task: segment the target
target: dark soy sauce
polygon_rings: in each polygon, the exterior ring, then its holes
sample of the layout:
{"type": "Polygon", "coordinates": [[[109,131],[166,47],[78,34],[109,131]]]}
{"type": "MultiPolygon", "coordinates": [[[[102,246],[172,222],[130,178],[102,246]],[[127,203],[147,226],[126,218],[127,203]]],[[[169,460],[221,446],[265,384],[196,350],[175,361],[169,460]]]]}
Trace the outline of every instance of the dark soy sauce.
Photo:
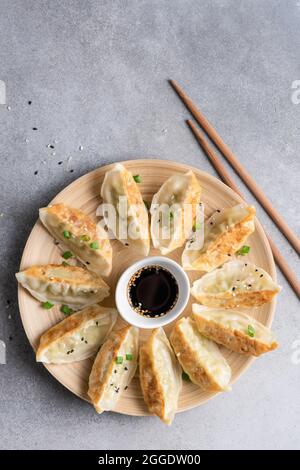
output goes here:
{"type": "Polygon", "coordinates": [[[166,269],[160,266],[153,265],[151,266],[146,266],[137,271],[131,278],[128,285],[128,296],[130,304],[135,311],[143,316],[153,318],[162,316],[169,312],[173,308],[177,301],[179,291],[177,282],[174,276],[166,269]]]}

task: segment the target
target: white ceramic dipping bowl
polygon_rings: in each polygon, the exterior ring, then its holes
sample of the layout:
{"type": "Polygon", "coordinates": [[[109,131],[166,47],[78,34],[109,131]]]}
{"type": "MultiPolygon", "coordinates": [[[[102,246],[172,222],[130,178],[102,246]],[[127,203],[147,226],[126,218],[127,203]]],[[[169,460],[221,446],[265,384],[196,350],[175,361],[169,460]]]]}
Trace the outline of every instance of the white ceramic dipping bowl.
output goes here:
{"type": "Polygon", "coordinates": [[[169,258],[158,256],[154,256],[138,261],[124,271],[120,277],[116,287],[115,297],[117,309],[125,321],[134,326],[147,329],[157,328],[165,325],[175,320],[185,308],[189,299],[190,291],[190,286],[189,279],[187,275],[179,264],[169,258]],[[128,285],[131,278],[137,271],[144,267],[153,265],[160,266],[167,270],[173,275],[177,282],[178,286],[178,297],[176,303],[170,311],[160,317],[154,318],[150,318],[143,316],[135,311],[130,304],[128,297],[128,285]]]}

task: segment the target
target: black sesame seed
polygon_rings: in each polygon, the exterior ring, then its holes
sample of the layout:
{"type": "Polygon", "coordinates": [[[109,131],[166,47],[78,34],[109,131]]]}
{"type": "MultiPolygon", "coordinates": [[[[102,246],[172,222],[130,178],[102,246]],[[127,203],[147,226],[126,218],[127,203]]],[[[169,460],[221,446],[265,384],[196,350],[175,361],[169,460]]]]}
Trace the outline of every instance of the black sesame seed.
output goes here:
{"type": "Polygon", "coordinates": [[[72,169],[71,168],[70,173],[73,173],[75,171],[72,169]]]}
{"type": "Polygon", "coordinates": [[[237,287],[232,287],[232,291],[234,291],[236,288],[237,287]]]}
{"type": "Polygon", "coordinates": [[[6,302],[7,302],[7,305],[10,305],[11,302],[8,298],[6,302]]]}
{"type": "Polygon", "coordinates": [[[248,287],[252,287],[252,285],[250,284],[248,284],[248,287]]]}
{"type": "Polygon", "coordinates": [[[28,105],[31,105],[32,103],[32,101],[30,99],[28,102],[28,105]]]}
{"type": "Polygon", "coordinates": [[[128,369],[125,365],[124,370],[127,371],[128,371],[128,369]]]}
{"type": "Polygon", "coordinates": [[[97,320],[96,323],[97,327],[99,323],[98,322],[97,320]]]}
{"type": "Polygon", "coordinates": [[[258,272],[258,269],[255,269],[255,272],[258,272]]]}
{"type": "Polygon", "coordinates": [[[74,349],[73,349],[69,352],[73,353],[74,351],[74,349]]]}
{"type": "Polygon", "coordinates": [[[117,372],[117,370],[114,370],[115,375],[117,372]]]}
{"type": "Polygon", "coordinates": [[[38,173],[37,169],[34,173],[34,175],[37,175],[38,173]]]}
{"type": "Polygon", "coordinates": [[[126,386],[125,385],[124,390],[127,390],[128,388],[128,386],[126,386]]]}
{"type": "Polygon", "coordinates": [[[129,243],[125,243],[125,246],[129,246],[129,243]]]}
{"type": "Polygon", "coordinates": [[[39,129],[35,127],[34,127],[31,129],[35,131],[39,129]]]}
{"type": "Polygon", "coordinates": [[[263,274],[261,274],[260,277],[261,279],[263,276],[263,274]]]}
{"type": "Polygon", "coordinates": [[[85,264],[90,265],[90,262],[88,261],[85,262],[87,263],[85,264]]]}
{"type": "Polygon", "coordinates": [[[211,220],[210,225],[213,225],[213,222],[211,220]]]}
{"type": "Polygon", "coordinates": [[[245,263],[245,266],[247,266],[247,263],[245,263]]]}
{"type": "Polygon", "coordinates": [[[49,148],[54,149],[55,148],[54,145],[50,144],[52,145],[49,145],[49,148]]]}
{"type": "Polygon", "coordinates": [[[88,344],[88,341],[85,340],[85,344],[88,344]]]}
{"type": "Polygon", "coordinates": [[[60,161],[59,160],[58,165],[60,165],[64,162],[60,161]]]}
{"type": "Polygon", "coordinates": [[[54,241],[54,242],[55,245],[59,245],[59,242],[58,241],[54,241]]]}
{"type": "Polygon", "coordinates": [[[110,386],[113,386],[115,384],[111,383],[110,386]]]}
{"type": "Polygon", "coordinates": [[[222,211],[218,209],[217,208],[217,212],[220,213],[222,211]]]}
{"type": "Polygon", "coordinates": [[[12,336],[9,336],[9,340],[11,341],[13,339],[12,336]]]}
{"type": "Polygon", "coordinates": [[[84,337],[83,338],[82,336],[81,341],[84,341],[84,337]]]}
{"type": "Polygon", "coordinates": [[[231,255],[232,254],[228,254],[226,255],[230,257],[231,255]]]}

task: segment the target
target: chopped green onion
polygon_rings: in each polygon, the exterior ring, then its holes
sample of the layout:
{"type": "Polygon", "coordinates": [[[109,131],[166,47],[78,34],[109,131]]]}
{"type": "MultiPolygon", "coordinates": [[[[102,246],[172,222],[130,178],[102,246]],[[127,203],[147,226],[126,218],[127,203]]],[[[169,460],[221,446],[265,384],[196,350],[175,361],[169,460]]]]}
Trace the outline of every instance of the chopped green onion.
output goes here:
{"type": "Polygon", "coordinates": [[[182,372],[182,379],[185,381],[190,381],[190,377],[189,376],[186,372],[182,372]]]}
{"type": "Polygon", "coordinates": [[[66,315],[71,315],[69,314],[73,313],[73,309],[72,309],[67,305],[62,305],[60,309],[61,312],[66,315]]]}
{"type": "Polygon", "coordinates": [[[250,337],[254,337],[255,335],[255,330],[253,326],[249,324],[247,330],[247,332],[250,337]]]}
{"type": "Polygon", "coordinates": [[[63,261],[62,264],[64,266],[70,266],[70,264],[65,261],[63,261]]]}
{"type": "Polygon", "coordinates": [[[95,249],[95,250],[99,248],[99,243],[96,241],[89,244],[90,248],[95,249]]]}
{"type": "Polygon", "coordinates": [[[62,256],[64,259],[68,259],[73,257],[73,253],[71,251],[68,251],[64,252],[62,256]]]}
{"type": "Polygon", "coordinates": [[[50,301],[46,301],[44,302],[43,302],[41,306],[42,306],[42,308],[46,309],[50,309],[55,305],[49,302],[50,301]]]}
{"type": "Polygon", "coordinates": [[[126,353],[126,360],[131,361],[133,360],[133,355],[129,353],[126,353]]]}
{"type": "Polygon", "coordinates": [[[80,236],[80,240],[87,242],[90,241],[90,237],[87,235],[85,234],[80,236]]]}
{"type": "Polygon", "coordinates": [[[240,248],[242,249],[239,249],[236,253],[237,255],[241,255],[243,256],[247,254],[247,252],[248,254],[250,250],[250,246],[245,245],[240,248]]]}
{"type": "Polygon", "coordinates": [[[121,356],[117,356],[116,359],[116,363],[118,364],[122,364],[123,362],[123,357],[121,356]]]}
{"type": "Polygon", "coordinates": [[[201,223],[195,223],[193,226],[193,230],[195,233],[196,230],[200,230],[201,228],[201,223]]]}
{"type": "Polygon", "coordinates": [[[171,221],[174,217],[174,215],[172,211],[170,211],[169,215],[171,221]]]}
{"type": "Polygon", "coordinates": [[[69,231],[65,230],[63,233],[64,238],[69,239],[71,237],[71,233],[69,231]]]}
{"type": "Polygon", "coordinates": [[[143,201],[145,206],[147,209],[148,211],[150,208],[150,203],[149,202],[144,200],[145,201],[143,201]]]}
{"type": "Polygon", "coordinates": [[[133,178],[136,183],[141,183],[142,179],[140,175],[134,175],[133,178]]]}

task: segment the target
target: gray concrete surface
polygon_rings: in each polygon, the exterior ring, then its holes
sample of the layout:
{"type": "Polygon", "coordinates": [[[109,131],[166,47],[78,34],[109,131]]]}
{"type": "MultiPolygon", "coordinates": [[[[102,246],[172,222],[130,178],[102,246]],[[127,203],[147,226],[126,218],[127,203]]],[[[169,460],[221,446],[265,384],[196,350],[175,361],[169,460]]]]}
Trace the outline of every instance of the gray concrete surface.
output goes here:
{"type": "MultiPolygon", "coordinates": [[[[156,449],[202,449],[299,448],[300,438],[300,356],[293,348],[300,339],[299,303],[279,271],[278,276],[283,289],[278,301],[274,327],[282,347],[276,352],[257,361],[236,384],[232,393],[222,395],[202,407],[178,415],[170,429],[153,418],[134,418],[111,413],[97,416],[91,407],[74,396],[53,379],[42,366],[36,364],[19,317],[14,274],[17,270],[26,239],[41,207],[66,185],[81,175],[103,164],[123,159],[155,156],[192,164],[214,175],[214,172],[183,123],[188,114],[166,82],[169,77],[177,79],[210,119],[292,228],[299,233],[299,188],[300,106],[292,102],[292,83],[300,78],[299,56],[300,46],[300,2],[296,0],[202,0],[118,0],[57,1],[53,0],[0,0],[0,79],[6,82],[8,107],[0,104],[0,182],[1,271],[0,276],[0,338],[7,343],[7,365],[0,365],[0,447],[10,449],[156,449]],[[55,155],[45,146],[56,139],[55,155]]],[[[292,267],[300,273],[296,254],[263,211],[258,209],[259,216],[292,267]]]]}

